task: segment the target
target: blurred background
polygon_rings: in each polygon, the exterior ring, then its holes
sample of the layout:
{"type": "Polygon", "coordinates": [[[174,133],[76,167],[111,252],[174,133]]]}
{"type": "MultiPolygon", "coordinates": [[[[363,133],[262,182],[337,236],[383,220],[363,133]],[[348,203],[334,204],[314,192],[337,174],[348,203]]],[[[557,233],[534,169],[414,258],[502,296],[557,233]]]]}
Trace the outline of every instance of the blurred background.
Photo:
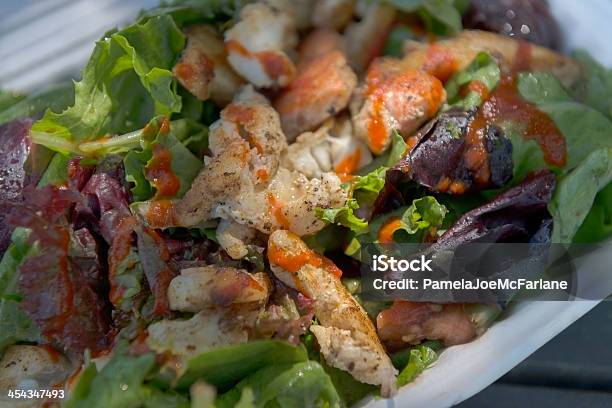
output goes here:
{"type": "Polygon", "coordinates": [[[0,88],[30,92],[53,82],[77,76],[93,49],[95,41],[103,36],[105,32],[116,26],[120,26],[134,19],[141,9],[155,6],[159,0],[0,0],[0,88]]]}
{"type": "MultiPolygon", "coordinates": [[[[141,9],[155,6],[159,0],[0,0],[0,88],[29,92],[62,80],[76,78],[91,52],[95,41],[110,29],[133,20],[141,9]]],[[[567,407],[612,407],[612,309],[612,302],[603,302],[495,383],[472,398],[462,403],[459,407],[516,407],[529,406],[562,408],[567,407]]],[[[576,44],[589,44],[591,49],[610,49],[609,38],[590,38],[574,32],[566,45],[571,48],[576,44]]],[[[569,23],[582,18],[576,7],[566,8],[562,5],[575,0],[552,0],[556,16],[569,23]]],[[[609,8],[612,0],[587,0],[590,6],[609,8]]],[[[606,55],[595,55],[602,62],[612,66],[612,53],[607,51],[606,55]]],[[[601,20],[592,24],[611,24],[602,14],[601,20]]]]}

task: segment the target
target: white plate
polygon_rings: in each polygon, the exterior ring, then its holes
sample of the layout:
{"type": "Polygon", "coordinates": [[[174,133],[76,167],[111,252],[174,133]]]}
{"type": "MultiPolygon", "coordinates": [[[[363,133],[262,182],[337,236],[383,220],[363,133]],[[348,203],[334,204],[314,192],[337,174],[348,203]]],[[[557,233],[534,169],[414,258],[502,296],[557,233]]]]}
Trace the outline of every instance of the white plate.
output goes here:
{"type": "MultiPolygon", "coordinates": [[[[472,396],[495,381],[599,303],[598,301],[552,302],[553,301],[524,303],[516,305],[502,320],[495,323],[483,336],[468,344],[451,347],[442,352],[436,364],[421,375],[412,383],[400,389],[394,400],[368,400],[359,405],[370,408],[395,407],[447,407],[458,403],[472,396]]],[[[554,14],[558,20],[563,31],[564,39],[568,49],[582,48],[587,50],[598,60],[608,66],[612,66],[612,49],[609,45],[609,40],[612,36],[612,2],[608,0],[590,0],[586,1],[564,0],[549,0],[554,14]]]]}

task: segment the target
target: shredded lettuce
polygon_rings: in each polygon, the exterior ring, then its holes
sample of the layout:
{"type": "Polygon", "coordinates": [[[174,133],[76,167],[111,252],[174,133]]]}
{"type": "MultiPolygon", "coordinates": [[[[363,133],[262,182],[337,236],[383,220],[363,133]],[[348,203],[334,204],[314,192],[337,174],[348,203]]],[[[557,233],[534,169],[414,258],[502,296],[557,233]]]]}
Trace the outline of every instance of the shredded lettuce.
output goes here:
{"type": "Polygon", "coordinates": [[[413,200],[412,204],[404,211],[400,219],[400,229],[397,231],[401,231],[418,239],[421,239],[416,236],[419,232],[426,233],[434,231],[441,226],[448,210],[442,205],[432,196],[425,196],[421,198],[413,200]]]}
{"type": "Polygon", "coordinates": [[[362,244],[377,242],[380,229],[389,221],[393,219],[399,219],[398,229],[393,234],[393,238],[395,242],[411,242],[415,243],[422,242],[425,236],[434,232],[441,227],[445,217],[448,212],[445,206],[441,204],[432,196],[425,196],[412,201],[410,206],[401,208],[386,214],[381,215],[370,222],[368,233],[362,237],[358,237],[362,244]]]}
{"type": "Polygon", "coordinates": [[[392,141],[392,146],[388,155],[384,161],[386,165],[374,169],[364,175],[354,177],[350,182],[345,185],[351,196],[343,206],[337,208],[325,209],[317,208],[316,213],[317,217],[329,223],[343,226],[348,228],[356,234],[361,234],[367,231],[368,222],[354,213],[361,208],[365,209],[374,203],[385,184],[385,179],[387,170],[398,162],[406,152],[407,146],[402,136],[395,130],[392,141]]]}
{"type": "Polygon", "coordinates": [[[489,93],[492,92],[499,82],[500,78],[500,70],[494,59],[487,53],[481,51],[465,69],[452,76],[445,86],[447,93],[447,101],[450,106],[460,107],[467,110],[480,106],[483,101],[481,93],[471,90],[463,97],[460,92],[464,86],[466,86],[472,82],[476,81],[484,85],[489,93]]]}
{"type": "Polygon", "coordinates": [[[34,142],[60,152],[80,153],[78,145],[83,142],[97,139],[106,134],[125,133],[141,127],[155,114],[169,114],[181,111],[181,99],[176,90],[177,86],[170,70],[184,47],[185,39],[171,17],[164,15],[150,18],[145,22],[134,24],[122,30],[110,33],[98,42],[82,74],[82,80],[74,84],[75,94],[74,104],[60,113],[48,109],[42,119],[33,125],[31,134],[34,142]]]}
{"type": "Polygon", "coordinates": [[[425,344],[422,344],[408,349],[409,357],[407,364],[405,366],[400,372],[397,378],[397,384],[399,388],[411,382],[427,368],[433,364],[437,360],[438,356],[437,352],[429,345],[425,344]]]}
{"type": "Polygon", "coordinates": [[[365,232],[368,226],[368,222],[354,213],[362,206],[373,202],[384,186],[387,167],[381,167],[363,176],[356,176],[347,186],[352,193],[352,197],[341,207],[327,209],[317,208],[316,213],[317,217],[332,224],[340,225],[348,228],[358,234],[365,232]]]}

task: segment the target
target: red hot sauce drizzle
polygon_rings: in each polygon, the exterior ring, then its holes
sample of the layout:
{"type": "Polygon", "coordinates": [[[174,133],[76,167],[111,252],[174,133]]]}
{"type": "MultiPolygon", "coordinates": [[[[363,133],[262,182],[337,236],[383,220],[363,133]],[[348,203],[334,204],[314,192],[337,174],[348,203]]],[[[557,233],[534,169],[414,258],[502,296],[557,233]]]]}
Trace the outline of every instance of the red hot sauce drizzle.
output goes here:
{"type": "Polygon", "coordinates": [[[520,41],[517,51],[516,62],[509,73],[503,73],[498,86],[482,104],[469,126],[466,137],[467,147],[465,157],[467,166],[475,175],[475,182],[486,185],[490,177],[490,172],[485,137],[486,129],[489,124],[509,121],[522,125],[522,137],[526,140],[534,140],[541,148],[545,162],[555,167],[563,167],[567,161],[566,143],[561,131],[547,114],[539,110],[536,105],[525,100],[520,94],[517,88],[518,72],[530,69],[531,49],[528,42],[520,41]]]}
{"type": "MultiPolygon", "coordinates": [[[[147,179],[152,181],[157,190],[156,194],[156,198],[176,196],[180,188],[180,181],[172,169],[172,152],[166,147],[160,144],[154,144],[152,151],[152,157],[145,169],[145,175],[147,179]]],[[[163,137],[169,133],[170,127],[168,118],[164,117],[159,125],[159,132],[163,137]]]]}

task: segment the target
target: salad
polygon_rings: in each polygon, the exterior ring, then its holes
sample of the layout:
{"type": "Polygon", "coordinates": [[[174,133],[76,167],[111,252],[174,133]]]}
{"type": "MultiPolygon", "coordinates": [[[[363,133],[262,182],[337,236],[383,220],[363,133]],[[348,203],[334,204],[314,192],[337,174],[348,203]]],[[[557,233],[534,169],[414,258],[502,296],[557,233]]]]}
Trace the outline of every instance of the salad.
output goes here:
{"type": "Polygon", "coordinates": [[[0,95],[0,256],[0,389],[14,406],[117,407],[348,407],[367,397],[390,398],[432,364],[444,348],[473,341],[493,324],[506,305],[365,300],[361,294],[360,270],[366,261],[362,251],[368,244],[427,243],[450,249],[469,242],[512,243],[593,243],[612,236],[612,73],[583,51],[564,55],[558,27],[544,0],[387,0],[174,0],[142,13],[132,25],[107,32],[96,44],[79,82],[58,84],[27,96],[4,90],[0,95]]]}

